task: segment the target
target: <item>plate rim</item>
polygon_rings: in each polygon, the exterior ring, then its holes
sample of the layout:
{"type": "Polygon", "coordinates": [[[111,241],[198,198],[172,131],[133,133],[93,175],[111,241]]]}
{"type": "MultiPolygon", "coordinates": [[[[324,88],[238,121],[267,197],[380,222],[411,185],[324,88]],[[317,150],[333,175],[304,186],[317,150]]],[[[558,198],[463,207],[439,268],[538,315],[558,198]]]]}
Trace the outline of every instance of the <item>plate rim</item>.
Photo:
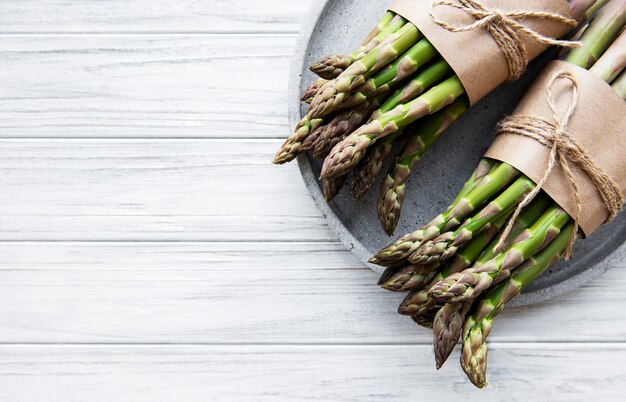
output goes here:
{"type": "MultiPolygon", "coordinates": [[[[288,112],[290,127],[295,126],[302,117],[300,110],[300,85],[305,67],[305,61],[317,25],[323,14],[333,0],[314,0],[307,15],[309,16],[301,26],[295,49],[291,59],[290,74],[288,89],[288,112]]],[[[369,268],[378,274],[382,273],[383,268],[369,263],[368,260],[373,256],[366,247],[347,230],[339,218],[325,200],[310,163],[309,154],[300,154],[297,159],[299,170],[306,186],[316,206],[323,216],[331,229],[338,237],[342,244],[365,264],[369,268]]],[[[507,304],[513,307],[527,306],[547,301],[572,291],[599,277],[609,269],[614,267],[626,257],[626,242],[591,267],[560,282],[542,289],[523,293],[507,304]]]]}

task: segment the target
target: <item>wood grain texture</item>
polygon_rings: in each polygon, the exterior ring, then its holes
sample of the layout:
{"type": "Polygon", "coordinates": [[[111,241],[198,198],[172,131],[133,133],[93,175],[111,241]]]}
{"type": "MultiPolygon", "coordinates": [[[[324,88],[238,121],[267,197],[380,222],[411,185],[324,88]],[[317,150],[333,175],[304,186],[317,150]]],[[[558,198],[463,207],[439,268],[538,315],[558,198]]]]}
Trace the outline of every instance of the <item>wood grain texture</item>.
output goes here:
{"type": "Polygon", "coordinates": [[[624,381],[614,380],[626,377],[626,347],[622,344],[603,344],[593,345],[497,344],[491,346],[489,357],[489,387],[485,390],[477,390],[467,382],[457,363],[458,353],[453,354],[449,363],[439,372],[435,371],[430,347],[405,345],[391,346],[175,346],[116,347],[84,346],[10,346],[0,347],[0,400],[14,402],[43,400],[47,402],[102,401],[268,401],[287,402],[302,401],[381,402],[422,400],[426,401],[539,402],[549,401],[622,400],[626,387],[624,381]]]}
{"type": "Polygon", "coordinates": [[[192,138],[284,138],[290,133],[287,118],[287,79],[291,53],[296,40],[294,35],[62,35],[44,36],[0,35],[0,57],[3,67],[0,71],[0,137],[119,137],[128,138],[149,137],[192,138]]]}
{"type": "Polygon", "coordinates": [[[281,141],[275,140],[252,140],[242,141],[220,140],[0,140],[0,240],[150,240],[173,241],[325,241],[336,240],[310,198],[296,166],[274,166],[270,162],[281,141]]]}
{"type": "MultiPolygon", "coordinates": [[[[70,243],[21,242],[0,244],[0,343],[93,343],[314,344],[431,344],[431,333],[394,312],[402,296],[381,290],[375,284],[377,277],[340,245],[332,243],[70,243]]],[[[626,337],[626,310],[621,308],[626,279],[621,265],[580,290],[544,304],[508,311],[496,320],[491,340],[502,342],[594,342],[623,342],[626,337]]]]}
{"type": "Polygon", "coordinates": [[[0,4],[0,32],[73,32],[90,33],[113,32],[151,32],[155,33],[176,32],[238,33],[243,32],[297,32],[312,0],[212,0],[208,1],[186,0],[135,0],[131,1],[117,0],[86,0],[82,1],[62,0],[3,0],[0,4]]]}

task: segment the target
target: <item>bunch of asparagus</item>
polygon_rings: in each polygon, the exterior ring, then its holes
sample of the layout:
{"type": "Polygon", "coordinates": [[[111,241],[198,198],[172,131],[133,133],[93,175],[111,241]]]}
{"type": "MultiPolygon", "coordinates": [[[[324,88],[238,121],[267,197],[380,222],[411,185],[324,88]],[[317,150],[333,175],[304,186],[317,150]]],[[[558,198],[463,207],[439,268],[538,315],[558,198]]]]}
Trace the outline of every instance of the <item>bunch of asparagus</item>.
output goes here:
{"type": "MultiPolygon", "coordinates": [[[[330,201],[342,188],[349,173],[353,171],[352,195],[355,200],[362,198],[373,185],[383,166],[385,159],[391,156],[394,144],[399,144],[401,151],[383,182],[377,208],[383,228],[390,234],[395,230],[403,204],[406,182],[414,166],[423,154],[451,124],[467,110],[468,102],[463,85],[443,58],[415,26],[404,18],[388,11],[356,51],[345,55],[330,55],[311,65],[310,69],[320,77],[302,95],[302,100],[310,104],[307,113],[276,154],[274,163],[281,164],[291,161],[302,152],[311,151],[314,157],[324,160],[321,176],[325,198],[330,201]]],[[[577,21],[585,20],[608,0],[570,0],[571,13],[577,21]]]]}
{"type": "MultiPolygon", "coordinates": [[[[542,191],[515,219],[509,236],[503,239],[503,227],[526,195],[536,187],[535,183],[510,165],[484,158],[450,206],[441,214],[417,231],[403,236],[379,252],[370,262],[388,267],[378,283],[384,288],[393,291],[409,291],[398,310],[400,314],[410,315],[417,324],[433,328],[436,365],[438,369],[445,362],[460,339],[462,343],[461,366],[473,384],[481,388],[486,385],[487,341],[494,319],[507,303],[562,257],[568,248],[572,236],[577,236],[573,219],[542,191]]],[[[626,99],[626,0],[610,0],[580,36],[583,46],[563,56],[565,61],[584,68],[611,85],[620,96],[626,99]]]]}

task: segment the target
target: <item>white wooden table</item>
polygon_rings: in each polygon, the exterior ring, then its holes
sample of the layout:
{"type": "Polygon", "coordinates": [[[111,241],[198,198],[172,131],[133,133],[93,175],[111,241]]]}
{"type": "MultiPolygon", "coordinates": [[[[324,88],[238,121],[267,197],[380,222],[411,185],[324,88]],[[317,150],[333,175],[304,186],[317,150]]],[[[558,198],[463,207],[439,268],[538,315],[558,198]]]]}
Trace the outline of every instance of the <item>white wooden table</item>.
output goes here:
{"type": "Polygon", "coordinates": [[[376,288],[376,277],[338,243],[311,201],[294,165],[277,168],[269,163],[282,138],[288,133],[286,90],[290,56],[311,0],[82,0],[1,0],[0,15],[0,401],[435,401],[470,400],[492,401],[623,400],[626,389],[626,273],[616,268],[581,290],[545,304],[509,311],[497,321],[491,341],[489,388],[482,392],[471,387],[456,363],[458,351],[439,373],[434,368],[429,333],[393,312],[401,297],[376,288]]]}

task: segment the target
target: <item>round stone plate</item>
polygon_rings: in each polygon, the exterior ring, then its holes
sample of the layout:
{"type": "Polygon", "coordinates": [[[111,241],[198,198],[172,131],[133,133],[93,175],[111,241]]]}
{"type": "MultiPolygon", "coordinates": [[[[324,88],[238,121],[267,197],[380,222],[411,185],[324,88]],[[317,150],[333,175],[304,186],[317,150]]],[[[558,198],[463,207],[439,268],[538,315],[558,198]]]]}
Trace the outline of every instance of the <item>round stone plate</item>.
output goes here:
{"type": "MultiPolygon", "coordinates": [[[[554,52],[549,52],[531,64],[526,75],[516,83],[504,85],[470,110],[426,153],[415,169],[409,181],[401,218],[394,236],[388,237],[380,227],[375,208],[381,178],[363,200],[354,203],[346,186],[330,204],[325,203],[318,180],[321,163],[308,155],[301,155],[298,160],[302,176],[318,207],[342,242],[367,265],[378,273],[382,268],[367,263],[371,256],[394,239],[428,221],[444,209],[471,173],[492,140],[494,127],[501,118],[511,112],[528,86],[548,60],[554,57],[554,52]]],[[[382,15],[389,1],[371,0],[317,0],[307,15],[292,62],[289,93],[289,107],[290,121],[292,128],[305,113],[305,106],[299,102],[299,94],[316,78],[308,70],[309,64],[327,54],[346,52],[356,48],[382,15]]],[[[605,226],[583,241],[578,241],[572,261],[557,264],[534,283],[519,297],[514,300],[513,305],[527,305],[546,300],[576,288],[596,277],[626,257],[626,214],[622,214],[613,222],[605,226]]]]}

